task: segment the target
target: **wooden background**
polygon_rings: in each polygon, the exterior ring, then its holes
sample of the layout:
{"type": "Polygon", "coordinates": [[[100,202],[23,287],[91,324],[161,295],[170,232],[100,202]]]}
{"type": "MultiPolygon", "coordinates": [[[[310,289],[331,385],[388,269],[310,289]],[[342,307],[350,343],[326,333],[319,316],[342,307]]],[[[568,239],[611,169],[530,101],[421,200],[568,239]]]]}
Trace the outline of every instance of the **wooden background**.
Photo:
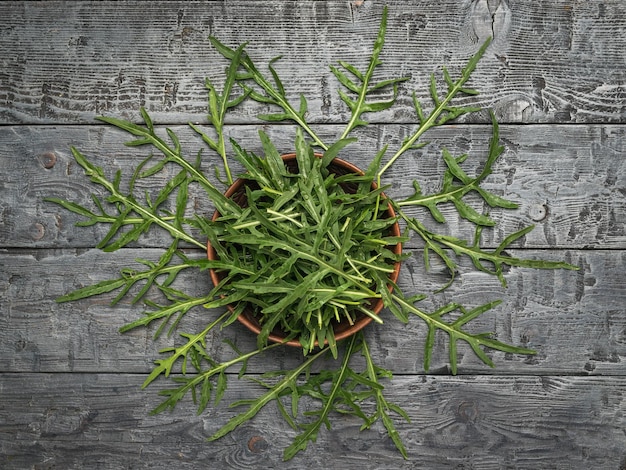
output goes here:
{"type": "MultiPolygon", "coordinates": [[[[622,0],[465,0],[329,1],[230,0],[195,2],[0,2],[0,469],[236,468],[626,469],[626,82],[626,3],[622,0]],[[258,65],[277,55],[285,56],[276,66],[293,98],[303,91],[309,99],[309,118],[322,136],[335,136],[349,115],[334,91],[337,84],[326,66],[343,59],[364,67],[377,29],[383,2],[390,6],[389,29],[380,76],[408,75],[398,107],[377,117],[347,158],[363,166],[372,145],[399,142],[415,125],[408,92],[427,100],[427,75],[446,64],[455,73],[488,35],[495,36],[471,83],[483,93],[471,102],[496,110],[506,151],[486,185],[520,203],[520,210],[494,213],[502,228],[485,234],[485,242],[493,247],[507,234],[533,222],[538,226],[513,251],[515,255],[548,257],[577,264],[580,272],[509,269],[505,291],[495,279],[463,267],[458,283],[432,303],[455,299],[471,306],[501,297],[503,305],[480,320],[477,328],[496,331],[499,338],[538,350],[536,357],[492,354],[497,369],[489,369],[461,348],[458,376],[449,376],[445,338],[439,337],[430,374],[422,369],[424,330],[419,320],[404,326],[393,321],[368,329],[377,362],[396,373],[385,392],[408,411],[412,424],[398,423],[411,459],[404,462],[379,426],[359,434],[359,422],[338,416],[331,431],[322,430],[317,443],[288,463],[281,462],[282,451],[294,435],[271,405],[233,434],[211,444],[204,441],[235,412],[222,407],[197,416],[188,400],[171,413],[147,415],[160,401],[155,388],[139,389],[167,338],[153,343],[151,329],[120,335],[116,329],[141,314],[141,307],[124,303],[111,308],[108,296],[59,305],[53,299],[75,288],[114,276],[137,257],[156,259],[166,240],[158,233],[130,248],[111,255],[92,249],[103,229],[73,227],[77,218],[42,198],[54,196],[85,202],[94,189],[72,159],[68,146],[75,145],[109,171],[132,166],[140,154],[121,147],[126,136],[93,120],[99,114],[135,119],[144,105],[159,125],[174,127],[191,155],[201,144],[185,126],[188,121],[204,123],[206,110],[205,76],[218,81],[226,64],[207,43],[210,33],[233,47],[246,40],[258,65]]],[[[431,148],[400,161],[388,175],[395,195],[408,194],[413,176],[433,188],[442,169],[439,147],[471,154],[466,167],[478,169],[491,133],[486,112],[430,133],[431,148]]],[[[228,133],[250,148],[258,151],[255,114],[265,109],[248,103],[231,113],[228,133]]],[[[441,285],[443,274],[423,275],[419,252],[401,272],[401,286],[427,292],[441,285]]],[[[250,375],[299,362],[294,350],[282,350],[249,366],[250,375]]],[[[264,126],[284,151],[292,150],[292,126],[264,126]]],[[[232,378],[225,401],[251,396],[254,384],[232,378]]],[[[242,347],[252,347],[255,340],[238,325],[227,334],[242,347]]],[[[207,275],[188,278],[192,291],[207,290],[207,275]]],[[[463,233],[464,226],[452,217],[449,230],[463,233]]],[[[218,356],[222,353],[219,338],[207,346],[218,356]]],[[[188,321],[207,321],[201,311],[188,321]]],[[[415,240],[407,248],[420,249],[415,240]]]]}

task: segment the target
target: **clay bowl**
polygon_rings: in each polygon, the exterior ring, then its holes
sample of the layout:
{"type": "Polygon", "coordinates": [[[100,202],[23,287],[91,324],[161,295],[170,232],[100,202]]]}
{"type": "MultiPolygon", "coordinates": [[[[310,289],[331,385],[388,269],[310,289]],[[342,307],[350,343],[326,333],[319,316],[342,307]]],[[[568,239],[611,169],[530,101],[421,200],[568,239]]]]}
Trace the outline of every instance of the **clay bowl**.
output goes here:
{"type": "MultiPolygon", "coordinates": [[[[346,320],[332,324],[336,341],[352,336],[372,322],[372,318],[362,313],[358,313],[352,325],[346,320]]],[[[250,184],[250,180],[238,179],[223,193],[244,208],[246,204],[245,191],[245,185],[250,184]]],[[[246,307],[237,319],[251,331],[258,335],[261,330],[261,325],[253,310],[246,307]]],[[[352,173],[363,174],[362,170],[348,162],[336,158],[328,166],[328,170],[338,175],[352,173]]],[[[290,346],[302,348],[301,343],[295,339],[285,342],[285,333],[279,329],[275,329],[269,336],[269,342],[283,342],[290,346]]],[[[297,172],[296,155],[294,153],[282,155],[285,165],[293,172],[297,172]]],[[[382,299],[373,297],[370,302],[370,310],[378,315],[384,306],[382,299]]],[[[388,287],[391,292],[399,274],[401,263],[397,261],[394,265],[394,270],[389,276],[390,283],[388,287]]],[[[215,270],[210,269],[210,276],[214,285],[218,285],[223,275],[215,270]]],[[[208,242],[207,247],[208,259],[217,261],[218,257],[214,248],[208,242]]],[[[399,237],[401,234],[399,225],[395,223],[390,230],[390,235],[399,237]]],[[[401,242],[391,247],[394,253],[399,255],[402,251],[401,242]]],[[[388,217],[395,217],[395,212],[389,204],[386,212],[388,217]]],[[[216,220],[221,216],[217,210],[213,215],[212,220],[216,220]]],[[[376,184],[372,182],[372,190],[377,188],[376,184]]],[[[234,311],[234,306],[228,306],[229,310],[234,311]]],[[[350,192],[350,188],[343,187],[346,192],[350,192]]],[[[321,153],[315,155],[321,158],[321,153]]]]}

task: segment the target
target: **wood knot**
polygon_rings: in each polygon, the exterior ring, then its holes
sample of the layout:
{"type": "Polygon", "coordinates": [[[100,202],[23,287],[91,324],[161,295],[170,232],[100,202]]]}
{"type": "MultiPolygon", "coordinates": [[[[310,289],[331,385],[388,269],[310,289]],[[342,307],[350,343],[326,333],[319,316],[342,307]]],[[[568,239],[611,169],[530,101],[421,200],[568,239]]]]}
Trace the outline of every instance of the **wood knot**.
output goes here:
{"type": "Polygon", "coordinates": [[[499,41],[506,36],[511,28],[512,20],[512,16],[510,8],[505,0],[477,0],[472,3],[471,14],[472,27],[474,35],[482,42],[486,37],[491,36],[495,41],[499,41]]]}
{"type": "Polygon", "coordinates": [[[464,401],[458,405],[456,414],[459,420],[460,421],[466,423],[473,423],[477,421],[479,417],[480,413],[477,406],[475,402],[471,401],[464,401]]]}
{"type": "Polygon", "coordinates": [[[51,152],[46,152],[42,154],[41,154],[38,159],[44,168],[49,169],[53,168],[55,166],[57,159],[55,153],[51,152]]]}
{"type": "Polygon", "coordinates": [[[250,438],[247,445],[249,450],[254,453],[261,453],[265,451],[269,447],[267,441],[261,436],[255,435],[250,438]]]}
{"type": "Polygon", "coordinates": [[[548,209],[546,205],[542,204],[533,204],[529,209],[529,216],[533,221],[538,222],[543,220],[547,217],[548,213],[548,209]]]}
{"type": "Polygon", "coordinates": [[[45,227],[40,223],[34,223],[32,227],[31,234],[32,238],[34,241],[38,241],[42,239],[45,235],[45,227]]]}

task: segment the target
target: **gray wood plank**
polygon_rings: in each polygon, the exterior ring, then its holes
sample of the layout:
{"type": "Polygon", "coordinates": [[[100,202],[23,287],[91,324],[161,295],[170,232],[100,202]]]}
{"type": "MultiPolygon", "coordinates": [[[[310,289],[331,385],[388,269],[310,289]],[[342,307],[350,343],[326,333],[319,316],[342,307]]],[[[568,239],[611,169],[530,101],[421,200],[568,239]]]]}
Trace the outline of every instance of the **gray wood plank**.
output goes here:
{"type": "MultiPolygon", "coordinates": [[[[3,69],[0,75],[0,121],[7,123],[90,123],[94,114],[107,113],[137,118],[140,105],[149,108],[159,120],[178,123],[203,117],[206,107],[204,76],[219,82],[224,63],[210,47],[207,37],[213,34],[231,46],[250,41],[250,52],[261,65],[279,54],[286,58],[276,66],[284,78],[290,97],[297,100],[301,91],[309,97],[310,120],[317,122],[340,122],[346,119],[346,108],[334,92],[337,83],[326,67],[342,58],[364,68],[377,31],[382,5],[378,2],[320,2],[227,0],[198,3],[159,1],[146,8],[144,2],[1,2],[0,15],[3,19],[0,47],[3,69]]],[[[494,107],[503,120],[514,122],[624,122],[623,84],[626,77],[626,6],[622,0],[575,3],[566,0],[518,2],[499,0],[460,1],[395,0],[386,2],[390,6],[389,29],[381,79],[397,74],[412,77],[403,90],[417,89],[419,98],[427,98],[428,74],[447,64],[455,72],[490,34],[496,39],[471,82],[485,94],[467,102],[494,107]]],[[[410,99],[404,98],[397,109],[376,118],[386,122],[416,121],[410,99]]],[[[239,108],[231,118],[233,122],[248,122],[259,107],[246,105],[239,108]]]]}
{"type": "Polygon", "coordinates": [[[283,448],[290,443],[295,433],[282,420],[275,406],[266,406],[254,419],[221,440],[209,443],[205,440],[239,410],[227,410],[226,403],[254,394],[255,384],[232,376],[223,406],[197,416],[192,405],[184,402],[172,413],[149,416],[148,411],[160,401],[153,390],[140,391],[143,376],[120,374],[20,374],[0,374],[0,418],[0,465],[6,469],[39,468],[94,469],[143,468],[279,468],[283,469],[326,468],[331,458],[333,468],[421,468],[438,469],[461,468],[485,469],[518,468],[619,469],[626,463],[626,402],[623,392],[626,382],[623,377],[448,377],[428,376],[398,377],[384,387],[387,397],[407,410],[412,423],[398,422],[398,429],[407,446],[409,461],[403,461],[385,435],[381,425],[359,433],[360,422],[350,417],[335,417],[330,431],[322,428],[317,442],[288,462],[281,462],[283,448]]]}
{"type": "MultiPolygon", "coordinates": [[[[524,238],[524,246],[539,248],[626,248],[626,165],[623,156],[626,151],[626,129],[620,126],[604,125],[578,126],[503,126],[499,131],[506,151],[485,183],[485,187],[518,203],[519,210],[491,210],[491,214],[501,225],[497,230],[485,230],[483,240],[487,246],[497,245],[509,234],[527,225],[536,224],[536,229],[524,238]]],[[[96,209],[89,195],[102,189],[91,183],[70,154],[70,146],[76,146],[111,176],[119,169],[128,177],[149,150],[122,146],[129,136],[112,128],[100,126],[12,126],[0,128],[0,226],[0,247],[91,248],[109,231],[107,227],[75,228],[79,217],[43,199],[52,196],[72,200],[96,209]]],[[[441,157],[441,149],[446,148],[456,156],[467,152],[470,156],[464,165],[469,174],[476,174],[484,160],[491,134],[491,126],[464,125],[435,129],[424,137],[433,144],[400,159],[386,175],[383,182],[392,185],[388,193],[397,199],[409,196],[414,191],[410,181],[417,178],[426,193],[438,189],[445,166],[441,157]]],[[[345,149],[341,157],[366,168],[376,149],[387,143],[395,149],[412,127],[403,125],[379,125],[358,133],[359,141],[345,149]]],[[[234,126],[228,129],[230,135],[253,152],[262,153],[257,126],[234,126]]],[[[268,126],[263,129],[272,137],[281,153],[293,150],[294,129],[290,126],[268,126]]],[[[203,145],[193,131],[183,126],[172,127],[179,134],[183,147],[192,160],[203,145]]],[[[450,233],[471,235],[474,231],[460,220],[453,209],[443,206],[450,233]]],[[[212,209],[201,189],[191,187],[190,205],[196,213],[211,215],[212,209]]],[[[141,246],[156,247],[167,243],[167,234],[154,230],[141,241],[141,246]]],[[[324,125],[317,127],[318,134],[329,141],[341,134],[342,126],[324,125]]],[[[162,176],[137,185],[137,197],[164,184],[162,176]]],[[[217,160],[213,153],[205,150],[203,168],[211,179],[217,160]]],[[[415,212],[427,221],[431,216],[415,212]]]]}
{"type": "MultiPolygon", "coordinates": [[[[600,250],[511,250],[513,255],[563,260],[582,267],[579,272],[512,269],[506,273],[508,288],[504,290],[495,277],[473,272],[465,263],[454,287],[419,304],[421,308],[433,310],[453,300],[471,308],[496,299],[504,300],[502,305],[472,323],[471,332],[493,331],[499,339],[536,350],[536,356],[520,356],[490,352],[497,368],[490,369],[475,358],[469,347],[459,344],[459,373],[537,375],[553,374],[626,375],[626,289],[621,274],[626,264],[624,251],[600,250]]],[[[148,372],[160,349],[180,342],[178,337],[151,340],[157,325],[124,334],[117,332],[120,326],[141,317],[144,307],[123,302],[112,308],[109,304],[115,293],[59,305],[53,299],[74,289],[115,277],[136,258],[157,260],[161,251],[148,249],[128,249],[107,255],[97,250],[11,250],[0,253],[0,367],[0,371],[21,372],[148,372]]],[[[405,326],[386,313],[384,326],[370,325],[367,330],[377,363],[399,374],[422,374],[425,331],[422,321],[416,318],[405,326]]],[[[448,280],[442,271],[424,275],[421,256],[419,252],[405,264],[398,283],[407,295],[418,293],[431,294],[448,280]]],[[[208,338],[207,349],[218,358],[227,359],[233,353],[221,342],[224,337],[231,339],[244,351],[255,348],[255,337],[237,323],[225,331],[208,338]]],[[[298,350],[283,348],[250,362],[248,369],[256,373],[270,366],[278,369],[296,365],[302,356],[298,350]]],[[[194,271],[180,277],[179,287],[191,295],[204,295],[210,284],[208,274],[194,271]]],[[[436,340],[431,371],[448,374],[447,338],[440,334],[436,340]]],[[[214,316],[201,308],[189,312],[179,331],[191,332],[203,327],[214,316]]],[[[189,256],[204,256],[201,251],[189,256]]]]}

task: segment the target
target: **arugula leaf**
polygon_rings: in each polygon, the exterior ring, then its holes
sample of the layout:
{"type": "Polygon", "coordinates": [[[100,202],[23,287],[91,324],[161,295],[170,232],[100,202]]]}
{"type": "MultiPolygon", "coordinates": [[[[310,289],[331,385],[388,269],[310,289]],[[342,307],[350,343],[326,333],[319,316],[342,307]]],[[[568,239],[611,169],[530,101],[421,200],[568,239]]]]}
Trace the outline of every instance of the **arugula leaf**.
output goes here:
{"type": "Polygon", "coordinates": [[[467,156],[454,157],[444,148],[443,153],[443,158],[448,168],[443,177],[442,187],[439,193],[428,195],[422,194],[419,184],[414,180],[415,193],[408,198],[397,202],[398,207],[417,205],[426,207],[437,222],[445,223],[445,219],[437,206],[442,203],[452,202],[461,217],[477,225],[486,226],[493,226],[497,223],[486,215],[478,213],[475,209],[463,201],[464,196],[473,191],[479,194],[490,207],[499,207],[509,209],[516,209],[518,205],[487,191],[480,186],[486,177],[492,173],[492,167],[504,149],[499,143],[499,135],[498,126],[495,116],[491,113],[493,129],[488,158],[481,173],[474,178],[468,176],[460,166],[467,156]]]}
{"type": "MultiPolygon", "coordinates": [[[[300,94],[299,110],[295,108],[288,100],[284,87],[271,65],[281,57],[277,57],[270,61],[269,68],[275,83],[273,84],[259,71],[250,57],[246,55],[240,62],[246,72],[237,76],[238,83],[243,89],[245,94],[254,100],[262,103],[275,105],[283,109],[283,113],[259,115],[258,118],[272,123],[287,120],[292,120],[312,138],[315,145],[327,151],[328,146],[320,139],[306,121],[307,105],[306,98],[300,94]],[[264,94],[253,89],[244,82],[251,80],[260,87],[264,94]]],[[[223,44],[216,38],[211,35],[210,40],[215,49],[226,58],[232,61],[235,57],[236,51],[223,44]]]]}
{"type": "Polygon", "coordinates": [[[317,418],[311,424],[302,425],[303,432],[296,437],[291,445],[286,448],[283,455],[285,460],[289,460],[295,456],[297,452],[306,449],[309,441],[316,441],[319,430],[323,424],[329,427],[329,415],[335,405],[335,401],[348,375],[348,365],[355,343],[357,337],[353,336],[349,340],[344,357],[344,359],[342,363],[333,375],[333,379],[329,393],[325,396],[323,406],[316,414],[317,418]]]}
{"type": "Polygon", "coordinates": [[[413,100],[420,125],[411,135],[404,140],[402,145],[380,170],[378,179],[392,166],[394,162],[408,150],[419,147],[418,141],[425,132],[434,127],[442,125],[464,114],[478,111],[480,108],[470,107],[458,107],[450,105],[453,99],[457,94],[476,95],[476,91],[465,87],[465,83],[469,80],[478,63],[491,43],[490,37],[471,58],[462,70],[461,76],[454,82],[444,67],[444,75],[447,86],[446,94],[443,99],[439,98],[435,76],[431,75],[430,87],[431,97],[435,106],[428,115],[425,114],[414,93],[413,100]]]}
{"type": "MultiPolygon", "coordinates": [[[[287,373],[284,379],[272,386],[269,391],[258,398],[252,401],[247,411],[241,413],[234,417],[225,425],[221,428],[209,438],[210,441],[217,440],[232,431],[240,425],[253,417],[268,403],[280,397],[284,390],[289,389],[292,385],[293,381],[299,377],[303,373],[308,370],[313,362],[328,351],[324,349],[309,357],[305,362],[287,373]]],[[[237,406],[246,402],[239,402],[230,406],[237,406]]]]}
{"type": "Polygon", "coordinates": [[[382,64],[379,57],[384,45],[387,25],[387,9],[384,8],[377,37],[374,43],[373,49],[366,72],[362,73],[355,67],[341,60],[338,64],[354,78],[350,78],[343,70],[333,66],[329,66],[332,72],[341,84],[350,92],[357,95],[354,99],[340,89],[338,92],[340,97],[351,111],[351,117],[340,139],[344,139],[357,127],[369,124],[361,118],[362,114],[370,112],[378,112],[388,109],[394,104],[398,94],[398,84],[409,79],[409,77],[394,78],[386,80],[372,85],[375,69],[382,64]],[[393,97],[386,101],[368,102],[367,98],[371,93],[389,86],[393,88],[393,97]],[[355,83],[355,78],[360,83],[355,83]]]}
{"type": "Polygon", "coordinates": [[[400,308],[423,319],[428,327],[427,339],[425,343],[424,362],[425,371],[429,370],[435,338],[436,331],[441,330],[449,335],[449,358],[452,375],[457,373],[457,341],[462,340],[467,343],[481,360],[490,367],[494,367],[493,363],[480,347],[482,346],[506,352],[517,354],[531,355],[536,353],[529,349],[509,345],[491,338],[489,333],[472,334],[463,330],[462,327],[471,320],[500,304],[500,301],[491,302],[468,311],[460,305],[452,303],[438,309],[434,312],[429,313],[416,307],[413,303],[404,298],[398,293],[394,293],[393,298],[400,308]],[[446,321],[441,317],[455,310],[459,310],[463,313],[460,318],[451,322],[446,321]]]}
{"type": "Polygon", "coordinates": [[[375,365],[368,347],[367,343],[364,339],[362,342],[362,354],[366,360],[366,373],[369,380],[379,387],[371,386],[375,395],[376,405],[376,412],[371,418],[367,419],[362,428],[368,428],[379,419],[381,419],[386,429],[388,434],[403,457],[408,460],[408,455],[406,449],[391,417],[390,412],[397,414],[410,423],[410,418],[402,408],[387,401],[383,394],[383,387],[379,385],[379,377],[392,378],[391,372],[375,365]]]}

